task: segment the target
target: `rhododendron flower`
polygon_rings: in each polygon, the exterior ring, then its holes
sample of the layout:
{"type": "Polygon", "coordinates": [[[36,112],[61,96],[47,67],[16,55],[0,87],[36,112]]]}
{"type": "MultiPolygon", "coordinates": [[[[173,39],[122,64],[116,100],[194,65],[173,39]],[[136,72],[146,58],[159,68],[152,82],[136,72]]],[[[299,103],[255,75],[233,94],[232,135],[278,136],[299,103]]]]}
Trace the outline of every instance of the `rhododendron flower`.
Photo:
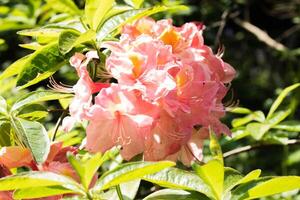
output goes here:
{"type": "Polygon", "coordinates": [[[171,20],[161,20],[156,22],[150,18],[143,18],[130,25],[125,25],[120,36],[120,41],[113,41],[103,42],[101,47],[110,50],[110,54],[106,61],[106,70],[116,82],[106,88],[99,86],[95,91],[95,84],[89,76],[86,69],[86,63],[82,64],[81,54],[76,54],[71,60],[72,65],[78,68],[82,67],[85,73],[78,73],[80,78],[75,87],[82,85],[82,93],[75,92],[75,97],[70,109],[71,118],[90,121],[87,130],[87,149],[93,152],[103,152],[115,145],[123,146],[122,153],[123,157],[128,160],[137,154],[144,153],[145,160],[161,160],[165,159],[180,160],[188,166],[192,160],[200,160],[202,156],[202,141],[208,137],[209,128],[218,134],[230,134],[229,129],[219,119],[224,116],[225,110],[222,101],[228,90],[227,86],[235,76],[235,70],[228,64],[223,61],[220,53],[215,55],[211,49],[204,44],[203,33],[204,26],[194,23],[187,23],[180,27],[173,26],[171,20]],[[91,98],[93,93],[99,91],[92,104],[91,98]],[[201,127],[198,131],[193,127],[201,127]]]}
{"type": "MultiPolygon", "coordinates": [[[[67,160],[66,153],[70,152],[74,154],[77,153],[77,148],[71,146],[67,147],[62,147],[62,143],[53,143],[50,148],[50,152],[49,153],[46,161],[41,165],[39,165],[35,162],[29,149],[18,146],[13,146],[5,147],[1,148],[0,153],[0,172],[4,172],[0,177],[4,177],[10,175],[11,175],[9,169],[14,168],[22,167],[26,167],[30,168],[35,171],[48,171],[67,176],[71,177],[79,182],[79,178],[74,170],[67,160]]],[[[12,192],[0,192],[0,198],[3,199],[12,200],[12,192]]],[[[41,198],[41,199],[46,200],[54,199],[54,200],[63,198],[59,195],[57,196],[41,198]]]]}
{"type": "Polygon", "coordinates": [[[80,53],[76,53],[70,60],[70,64],[75,68],[79,77],[80,77],[77,83],[73,86],[73,90],[75,94],[75,97],[69,107],[69,110],[71,115],[70,117],[66,117],[63,123],[63,129],[68,132],[74,125],[74,123],[82,120],[85,114],[86,109],[88,109],[91,105],[92,98],[92,94],[100,91],[103,87],[107,87],[107,84],[103,83],[94,83],[90,77],[87,68],[88,63],[93,59],[98,57],[96,52],[92,51],[84,55],[80,53]]]}

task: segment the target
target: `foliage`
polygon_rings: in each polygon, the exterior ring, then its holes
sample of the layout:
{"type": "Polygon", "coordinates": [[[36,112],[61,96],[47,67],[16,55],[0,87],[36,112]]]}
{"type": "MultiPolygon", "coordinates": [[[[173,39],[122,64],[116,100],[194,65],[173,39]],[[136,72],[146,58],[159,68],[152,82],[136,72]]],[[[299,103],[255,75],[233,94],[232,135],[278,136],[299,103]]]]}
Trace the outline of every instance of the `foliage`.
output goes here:
{"type": "MultiPolygon", "coordinates": [[[[255,64],[273,66],[272,62],[266,64],[266,58],[259,61],[261,54],[256,47],[257,61],[248,59],[238,68],[239,74],[232,88],[238,91],[243,107],[228,107],[229,114],[225,121],[231,121],[232,129],[232,137],[223,136],[219,139],[210,129],[210,140],[203,147],[204,163],[194,162],[191,168],[169,161],[147,162],[138,156],[127,162],[123,161],[118,148],[113,148],[102,155],[89,153],[81,148],[85,145],[87,121],[76,125],[75,129],[67,133],[61,130],[62,119],[68,114],[68,108],[73,97],[72,88],[66,88],[50,81],[50,89],[45,89],[45,80],[53,76],[70,83],[75,81],[76,77],[70,68],[68,62],[75,52],[85,52],[96,49],[100,60],[88,66],[89,73],[94,81],[107,81],[102,73],[109,51],[102,51],[101,46],[105,41],[118,41],[121,27],[145,16],[165,17],[174,17],[176,23],[198,16],[207,24],[207,40],[215,44],[215,50],[221,36],[227,48],[225,56],[238,66],[245,56],[235,50],[239,47],[246,53],[253,49],[240,41],[257,41],[250,37],[246,37],[248,29],[240,21],[240,15],[236,19],[235,11],[253,6],[249,1],[221,1],[213,3],[206,1],[201,2],[201,9],[196,3],[185,1],[153,1],[131,0],[118,1],[112,0],[42,0],[12,1],[0,0],[0,41],[1,65],[6,66],[0,74],[0,157],[5,154],[7,147],[18,147],[29,150],[35,167],[24,165],[16,169],[5,167],[5,162],[0,158],[0,199],[2,194],[9,194],[15,199],[27,199],[54,196],[65,199],[142,199],[146,200],[159,199],[212,199],[219,200],[266,199],[299,198],[300,181],[299,172],[300,155],[298,145],[300,128],[298,103],[299,91],[299,72],[291,66],[296,63],[299,54],[296,48],[294,50],[287,44],[282,51],[271,45],[263,55],[269,58],[271,53],[282,59],[277,63],[287,62],[289,70],[280,77],[282,70],[275,67],[260,74],[251,68],[258,68],[255,64]],[[52,144],[61,143],[64,148],[76,148],[76,152],[63,153],[64,164],[69,174],[50,172],[47,167],[51,168],[52,144]],[[282,147],[282,156],[271,157],[268,149],[264,155],[255,150],[271,147],[282,147]],[[8,57],[12,40],[16,46],[19,41],[26,44],[19,44],[23,49],[13,53],[13,58],[8,57]],[[270,87],[266,79],[274,73],[281,84],[270,87]],[[268,94],[276,88],[292,84],[278,92],[278,96],[273,102],[268,94]],[[281,157],[278,165],[273,168],[260,163],[260,159],[272,165],[276,157],[281,157]],[[244,30],[234,33],[235,37],[229,35],[233,29],[231,22],[244,30]],[[192,12],[199,9],[193,15],[177,17],[178,15],[192,12]],[[222,25],[214,27],[215,21],[220,20],[227,28],[222,25]],[[253,90],[249,85],[249,75],[253,83],[253,90]],[[249,92],[242,93],[247,85],[249,92]],[[189,8],[182,3],[190,3],[189,8]]],[[[286,12],[280,3],[276,2],[271,10],[286,12]]],[[[289,19],[299,26],[299,17],[290,13],[289,19]]],[[[257,46],[269,43],[262,41],[257,46]]]]}

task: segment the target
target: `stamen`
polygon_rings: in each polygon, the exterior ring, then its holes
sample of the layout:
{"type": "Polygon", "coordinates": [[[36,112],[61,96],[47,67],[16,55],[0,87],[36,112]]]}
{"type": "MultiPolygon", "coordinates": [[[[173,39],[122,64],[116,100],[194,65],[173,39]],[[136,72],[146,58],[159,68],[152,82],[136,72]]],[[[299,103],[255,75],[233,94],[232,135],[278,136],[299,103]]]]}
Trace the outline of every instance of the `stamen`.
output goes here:
{"type": "Polygon", "coordinates": [[[66,93],[74,93],[73,87],[69,85],[61,83],[62,82],[58,83],[57,83],[53,77],[51,76],[49,80],[49,84],[47,84],[47,87],[55,91],[66,93]]]}

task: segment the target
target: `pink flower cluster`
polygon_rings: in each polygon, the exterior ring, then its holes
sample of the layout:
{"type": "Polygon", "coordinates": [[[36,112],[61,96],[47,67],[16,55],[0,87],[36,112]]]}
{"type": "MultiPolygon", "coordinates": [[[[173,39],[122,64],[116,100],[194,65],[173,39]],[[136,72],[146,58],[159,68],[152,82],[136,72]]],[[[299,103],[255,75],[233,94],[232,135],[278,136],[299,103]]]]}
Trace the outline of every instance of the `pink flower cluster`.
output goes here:
{"type": "Polygon", "coordinates": [[[80,78],[74,87],[75,97],[70,106],[71,117],[66,118],[63,125],[66,130],[70,129],[76,121],[88,120],[86,148],[92,152],[103,152],[116,145],[122,146],[121,155],[128,160],[137,154],[144,153],[144,160],[161,160],[165,159],[180,160],[188,166],[193,159],[202,159],[202,140],[207,137],[208,127],[218,133],[230,133],[228,128],[218,120],[224,115],[224,108],[222,100],[227,91],[226,85],[235,77],[235,70],[221,59],[220,55],[215,55],[209,47],[204,44],[202,34],[203,28],[194,23],[187,23],[180,27],[173,26],[171,20],[161,20],[156,22],[150,18],[143,18],[130,25],[126,25],[123,29],[119,42],[104,42],[102,48],[108,48],[111,52],[105,63],[108,73],[118,82],[109,84],[101,83],[94,83],[88,74],[87,65],[93,58],[97,58],[96,52],[90,52],[85,55],[77,53],[71,59],[71,65],[75,67],[80,78]],[[93,101],[91,96],[98,92],[93,101]],[[196,130],[195,126],[202,128],[196,130]]]}

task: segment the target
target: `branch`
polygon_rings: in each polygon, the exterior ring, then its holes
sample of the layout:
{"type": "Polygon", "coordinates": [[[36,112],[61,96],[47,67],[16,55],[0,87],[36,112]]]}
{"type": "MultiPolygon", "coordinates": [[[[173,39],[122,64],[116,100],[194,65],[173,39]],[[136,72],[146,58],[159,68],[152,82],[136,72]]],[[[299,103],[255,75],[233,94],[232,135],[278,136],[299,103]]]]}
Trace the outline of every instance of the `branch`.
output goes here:
{"type": "Polygon", "coordinates": [[[291,139],[293,140],[289,140],[284,144],[265,144],[253,145],[249,145],[235,149],[232,150],[224,153],[223,156],[225,158],[229,157],[233,155],[239,154],[241,153],[250,151],[256,149],[262,148],[268,146],[274,146],[281,145],[279,146],[289,145],[300,144],[300,140],[298,139],[291,139]]]}
{"type": "Polygon", "coordinates": [[[288,50],[288,48],[279,42],[278,42],[272,38],[264,31],[256,26],[255,26],[249,22],[241,20],[242,19],[234,18],[233,21],[240,26],[256,36],[259,40],[263,42],[272,48],[273,48],[279,51],[284,51],[288,50]]]}

